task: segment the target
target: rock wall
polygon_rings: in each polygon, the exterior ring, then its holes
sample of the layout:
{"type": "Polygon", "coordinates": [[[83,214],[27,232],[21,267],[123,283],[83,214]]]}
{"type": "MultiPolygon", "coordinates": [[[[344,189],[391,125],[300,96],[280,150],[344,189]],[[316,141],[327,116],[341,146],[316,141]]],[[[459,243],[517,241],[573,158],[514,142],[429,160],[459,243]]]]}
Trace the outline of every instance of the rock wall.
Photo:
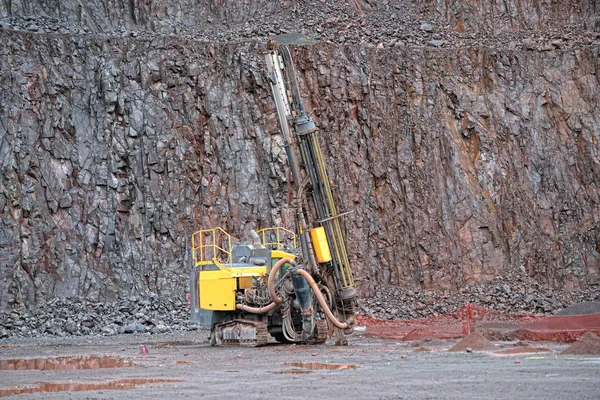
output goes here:
{"type": "Polygon", "coordinates": [[[431,0],[436,11],[457,28],[461,32],[469,31],[473,32],[490,31],[531,30],[537,31],[563,27],[571,25],[586,30],[600,30],[600,5],[597,0],[572,0],[566,1],[544,0],[505,0],[501,1],[491,0],[431,0]]]}
{"type": "Polygon", "coordinates": [[[128,40],[93,41],[86,38],[3,33],[0,53],[2,58],[2,193],[0,207],[3,211],[2,249],[9,254],[2,261],[2,303],[16,299],[32,303],[51,296],[82,295],[104,298],[144,290],[181,294],[186,290],[185,276],[189,267],[189,237],[195,227],[221,225],[238,234],[258,221],[271,222],[286,178],[283,153],[278,146],[278,136],[265,133],[265,128],[276,134],[275,117],[257,65],[247,60],[256,51],[252,45],[215,47],[205,43],[186,43],[161,38],[151,42],[128,40]]]}
{"type": "Polygon", "coordinates": [[[343,51],[335,49],[318,51],[316,60],[312,50],[304,50],[299,58],[313,60],[306,72],[309,87],[319,86],[319,95],[313,94],[322,125],[333,136],[328,142],[335,176],[348,177],[339,183],[346,207],[360,210],[351,225],[354,249],[364,277],[405,287],[407,283],[440,289],[493,278],[507,267],[523,271],[554,287],[578,287],[598,280],[600,210],[597,185],[599,168],[598,148],[598,48],[569,52],[502,52],[472,49],[458,52],[430,51],[343,51]],[[326,60],[336,60],[331,67],[317,67],[326,60]]]}
{"type": "MultiPolygon", "coordinates": [[[[84,296],[106,299],[150,290],[166,296],[184,296],[190,262],[189,237],[195,229],[219,225],[241,238],[251,229],[280,224],[291,226],[286,160],[260,53],[264,41],[215,42],[190,40],[178,36],[122,37],[72,34],[25,33],[6,28],[0,34],[0,307],[17,303],[35,305],[55,296],[84,296]]],[[[478,48],[452,49],[398,46],[386,48],[324,44],[293,48],[308,106],[322,128],[322,141],[343,210],[355,210],[346,222],[350,252],[362,295],[372,295],[378,284],[405,288],[450,289],[491,279],[509,271],[526,274],[551,287],[574,289],[598,284],[600,264],[600,144],[600,89],[598,45],[541,51],[478,48]]],[[[34,3],[4,1],[0,10],[29,7],[34,3]]]]}
{"type": "Polygon", "coordinates": [[[142,0],[88,1],[21,0],[3,0],[0,4],[0,17],[24,18],[31,21],[44,18],[81,33],[103,33],[116,31],[147,30],[161,34],[177,34],[188,31],[196,31],[214,23],[237,24],[257,17],[271,14],[281,8],[281,2],[272,0],[179,0],[175,1],[161,0],[140,1],[142,0]]]}

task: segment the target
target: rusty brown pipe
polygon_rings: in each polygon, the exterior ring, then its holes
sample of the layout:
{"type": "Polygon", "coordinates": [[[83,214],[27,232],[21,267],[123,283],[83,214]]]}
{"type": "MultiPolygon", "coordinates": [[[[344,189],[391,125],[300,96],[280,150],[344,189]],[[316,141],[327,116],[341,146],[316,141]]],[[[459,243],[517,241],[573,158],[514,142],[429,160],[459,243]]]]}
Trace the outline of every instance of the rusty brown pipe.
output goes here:
{"type": "Polygon", "coordinates": [[[268,312],[272,310],[276,307],[278,306],[278,304],[274,302],[272,302],[267,305],[263,307],[257,308],[258,307],[253,307],[241,304],[236,304],[236,309],[255,314],[263,314],[268,312]]]}
{"type": "Polygon", "coordinates": [[[299,269],[295,271],[304,277],[312,288],[315,295],[325,314],[330,321],[337,327],[341,329],[345,329],[349,326],[348,322],[340,322],[332,313],[317,284],[312,277],[306,270],[299,269]]]}
{"type": "Polygon", "coordinates": [[[295,266],[296,264],[295,260],[289,258],[283,258],[278,261],[272,268],[269,274],[268,281],[268,288],[269,294],[274,303],[279,304],[283,303],[283,299],[277,296],[274,286],[275,275],[279,270],[285,263],[289,263],[295,266]]]}

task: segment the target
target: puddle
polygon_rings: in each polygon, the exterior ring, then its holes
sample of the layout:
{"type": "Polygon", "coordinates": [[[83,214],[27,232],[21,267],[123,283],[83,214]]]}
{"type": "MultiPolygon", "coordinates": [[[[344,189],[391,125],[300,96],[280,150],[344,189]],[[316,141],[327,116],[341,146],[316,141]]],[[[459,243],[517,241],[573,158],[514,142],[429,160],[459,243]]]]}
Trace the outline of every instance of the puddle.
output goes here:
{"type": "Polygon", "coordinates": [[[280,374],[290,374],[294,375],[301,374],[309,374],[313,372],[314,371],[303,369],[290,369],[292,370],[276,371],[273,373],[280,374]]]}
{"type": "Polygon", "coordinates": [[[292,367],[309,369],[310,370],[321,370],[319,369],[328,370],[354,370],[360,367],[356,365],[348,364],[338,364],[316,363],[285,363],[282,365],[292,367]]]}
{"type": "Polygon", "coordinates": [[[26,359],[18,359],[0,360],[0,370],[79,370],[90,369],[113,368],[134,367],[139,365],[120,357],[105,355],[89,355],[85,356],[71,356],[48,358],[26,359]]]}
{"type": "Polygon", "coordinates": [[[136,379],[128,379],[105,382],[87,383],[43,383],[37,386],[6,388],[0,388],[0,397],[13,396],[23,394],[62,392],[84,391],[107,390],[121,390],[132,389],[139,385],[146,384],[177,382],[182,382],[181,380],[142,378],[136,379]]]}

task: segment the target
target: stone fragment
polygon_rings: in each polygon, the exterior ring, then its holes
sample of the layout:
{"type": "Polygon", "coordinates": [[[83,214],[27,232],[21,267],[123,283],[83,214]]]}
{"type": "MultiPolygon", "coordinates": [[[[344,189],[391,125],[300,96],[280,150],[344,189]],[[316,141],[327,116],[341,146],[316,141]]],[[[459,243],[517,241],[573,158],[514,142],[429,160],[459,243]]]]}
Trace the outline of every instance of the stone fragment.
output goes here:
{"type": "Polygon", "coordinates": [[[188,76],[190,76],[194,77],[200,75],[201,71],[201,70],[200,66],[196,63],[192,63],[187,66],[188,76]]]}
{"type": "Polygon", "coordinates": [[[146,331],[146,327],[142,324],[137,322],[127,325],[126,325],[120,328],[119,333],[131,334],[134,333],[145,333],[146,331]]]}
{"type": "Polygon", "coordinates": [[[108,325],[103,327],[101,331],[102,334],[108,336],[116,335],[118,332],[118,326],[114,324],[110,324],[108,325]]]}
{"type": "Polygon", "coordinates": [[[68,208],[72,206],[72,198],[70,194],[68,193],[66,193],[61,199],[59,204],[61,208],[68,208]]]}
{"type": "Polygon", "coordinates": [[[419,29],[426,32],[432,32],[433,30],[432,26],[428,23],[425,22],[420,25],[419,29]]]}
{"type": "Polygon", "coordinates": [[[63,328],[65,332],[72,334],[73,334],[77,333],[78,329],[77,323],[71,319],[69,318],[65,323],[63,328]]]}
{"type": "Polygon", "coordinates": [[[159,324],[152,327],[150,331],[153,334],[158,334],[167,332],[170,330],[167,326],[159,324]]]}

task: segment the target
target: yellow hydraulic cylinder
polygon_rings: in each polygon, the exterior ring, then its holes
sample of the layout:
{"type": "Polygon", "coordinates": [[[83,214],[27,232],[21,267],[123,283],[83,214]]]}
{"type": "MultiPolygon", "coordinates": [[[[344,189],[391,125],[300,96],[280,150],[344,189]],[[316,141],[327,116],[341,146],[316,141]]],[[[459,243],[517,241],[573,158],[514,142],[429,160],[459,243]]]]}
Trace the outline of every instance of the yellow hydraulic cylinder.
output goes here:
{"type": "Polygon", "coordinates": [[[319,263],[323,263],[328,262],[332,260],[329,244],[326,236],[324,227],[318,227],[310,230],[310,233],[315,254],[316,257],[319,263]]]}

